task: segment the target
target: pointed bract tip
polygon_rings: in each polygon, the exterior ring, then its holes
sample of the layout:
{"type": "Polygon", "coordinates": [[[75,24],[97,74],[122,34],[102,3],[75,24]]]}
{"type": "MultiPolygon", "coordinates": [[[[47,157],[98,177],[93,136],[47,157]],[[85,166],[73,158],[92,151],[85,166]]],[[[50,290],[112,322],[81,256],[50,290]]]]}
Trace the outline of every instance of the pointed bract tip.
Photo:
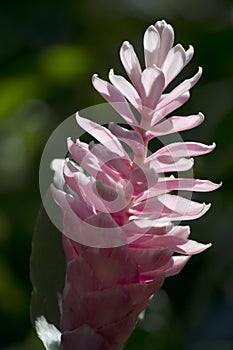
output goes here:
{"type": "Polygon", "coordinates": [[[71,137],[68,137],[67,140],[67,145],[68,149],[74,144],[73,139],[72,141],[71,137]]]}
{"type": "Polygon", "coordinates": [[[117,126],[116,123],[112,122],[109,122],[108,127],[109,130],[112,131],[115,129],[116,129],[117,126]]]}
{"type": "Polygon", "coordinates": [[[210,150],[214,150],[216,147],[216,143],[214,142],[213,141],[212,145],[208,146],[212,149],[210,150]]]}
{"type": "Polygon", "coordinates": [[[160,25],[165,26],[167,25],[167,22],[163,19],[164,20],[159,20],[155,22],[155,25],[162,26],[160,25]]]}
{"type": "Polygon", "coordinates": [[[97,75],[96,73],[92,75],[92,82],[94,82],[98,77],[98,73],[97,75]]]}
{"type": "Polygon", "coordinates": [[[161,21],[157,21],[154,25],[156,29],[157,29],[160,34],[161,35],[163,31],[164,30],[168,30],[174,37],[174,30],[171,24],[168,23],[164,20],[159,20],[161,21]]]}
{"type": "Polygon", "coordinates": [[[205,117],[203,113],[202,112],[198,112],[198,116],[202,119],[204,120],[205,117]]]}
{"type": "Polygon", "coordinates": [[[206,204],[204,203],[206,210],[206,212],[210,209],[211,205],[211,203],[206,204]]]}
{"type": "Polygon", "coordinates": [[[75,115],[76,120],[78,123],[78,118],[80,118],[79,112],[76,112],[75,115]]]}
{"type": "Polygon", "coordinates": [[[198,67],[198,71],[197,72],[190,80],[192,86],[197,83],[200,78],[202,75],[203,71],[201,67],[198,67]]]}
{"type": "Polygon", "coordinates": [[[151,31],[156,32],[154,31],[158,32],[157,31],[154,25],[150,25],[147,29],[147,31],[151,31]]]}
{"type": "Polygon", "coordinates": [[[109,77],[115,75],[114,70],[112,67],[109,71],[109,77]]]}
{"type": "Polygon", "coordinates": [[[194,51],[194,47],[191,45],[189,45],[188,50],[192,51],[193,53],[194,51]]]}
{"type": "Polygon", "coordinates": [[[129,41],[125,41],[123,42],[121,47],[124,48],[130,48],[131,47],[131,43],[130,45],[129,41]]]}
{"type": "Polygon", "coordinates": [[[212,243],[207,243],[206,245],[206,249],[210,248],[212,245],[212,243]]]}
{"type": "Polygon", "coordinates": [[[80,125],[80,121],[84,121],[88,119],[81,117],[83,116],[80,116],[79,112],[76,112],[75,117],[77,122],[82,129],[84,128],[80,125]]]}
{"type": "Polygon", "coordinates": [[[218,185],[218,188],[220,188],[223,184],[222,180],[218,185]]]}
{"type": "Polygon", "coordinates": [[[96,146],[96,144],[93,140],[91,141],[90,141],[88,145],[88,149],[91,150],[96,146]]]}

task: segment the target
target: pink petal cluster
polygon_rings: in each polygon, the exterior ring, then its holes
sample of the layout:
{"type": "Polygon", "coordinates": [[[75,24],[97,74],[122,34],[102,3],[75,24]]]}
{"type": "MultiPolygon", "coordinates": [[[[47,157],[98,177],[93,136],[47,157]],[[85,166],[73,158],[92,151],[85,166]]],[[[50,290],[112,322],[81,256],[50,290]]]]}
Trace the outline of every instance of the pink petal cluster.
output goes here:
{"type": "Polygon", "coordinates": [[[193,157],[211,152],[216,145],[209,146],[194,142],[176,142],[165,146],[148,156],[148,142],[154,138],[192,128],[202,123],[203,114],[184,116],[167,116],[187,101],[190,95],[189,91],[201,76],[201,70],[193,77],[182,82],[170,92],[163,93],[167,86],[179,73],[192,57],[193,51],[192,46],[186,51],[180,44],[173,46],[174,34],[172,27],[164,21],[159,21],[147,29],[144,35],[145,68],[143,71],[133,48],[128,42],[124,42],[120,51],[121,60],[130,81],[116,74],[111,70],[109,76],[110,84],[94,75],[93,84],[97,90],[117,111],[131,128],[125,128],[111,122],[108,128],[76,115],[77,123],[99,142],[89,144],[79,141],[68,140],[68,147],[70,158],[66,160],[63,171],[65,182],[63,190],[51,187],[53,198],[63,211],[63,244],[68,262],[65,287],[63,295],[63,309],[61,323],[62,338],[61,349],[72,350],[76,347],[80,349],[121,349],[136,325],[138,316],[147,305],[151,298],[162,285],[164,278],[178,273],[193,254],[197,254],[208,248],[211,244],[203,244],[189,239],[190,227],[174,223],[200,218],[211,206],[195,202],[172,193],[179,190],[204,192],[214,190],[220,186],[207,180],[169,176],[163,174],[180,172],[193,168],[193,157]],[[127,145],[133,152],[133,157],[130,157],[123,144],[127,145]],[[141,118],[138,122],[131,106],[138,112],[141,118]]]}

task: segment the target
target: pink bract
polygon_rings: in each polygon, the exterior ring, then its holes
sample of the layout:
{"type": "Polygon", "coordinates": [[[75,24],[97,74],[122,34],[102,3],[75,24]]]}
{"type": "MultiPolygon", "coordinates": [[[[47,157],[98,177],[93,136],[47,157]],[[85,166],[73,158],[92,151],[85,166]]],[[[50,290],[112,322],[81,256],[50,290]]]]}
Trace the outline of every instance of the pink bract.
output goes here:
{"type": "Polygon", "coordinates": [[[205,192],[217,189],[221,185],[204,180],[174,176],[193,167],[193,157],[210,153],[216,144],[210,146],[195,142],[174,142],[164,146],[151,155],[148,154],[148,142],[154,138],[193,128],[201,124],[204,119],[203,113],[187,116],[170,115],[173,111],[185,103],[190,95],[189,91],[199,79],[202,73],[201,67],[192,78],[185,80],[168,93],[163,91],[193,57],[193,47],[186,50],[179,44],[174,46],[174,32],[172,27],[164,21],[159,21],[146,30],[143,42],[144,46],[145,68],[143,69],[130,42],[124,42],[120,51],[120,57],[129,80],[110,70],[109,77],[110,83],[100,79],[97,75],[93,75],[93,85],[104,98],[121,116],[127,127],[123,127],[111,122],[107,128],[76,114],[77,123],[97,141],[87,144],[78,140],[74,142],[68,138],[69,159],[66,160],[63,173],[65,181],[64,188],[58,189],[52,184],[51,189],[54,200],[63,209],[63,244],[68,262],[65,287],[63,295],[63,309],[61,321],[62,340],[61,349],[72,350],[77,346],[81,349],[121,349],[136,325],[138,316],[147,305],[154,294],[163,284],[164,278],[178,273],[193,254],[197,254],[208,248],[212,244],[203,244],[189,239],[190,230],[189,226],[181,226],[180,222],[199,218],[209,210],[210,204],[199,203],[183,197],[173,191],[205,192]],[[131,149],[133,156],[129,155],[125,148],[124,143],[131,149]],[[140,116],[140,121],[135,116],[134,109],[140,116]]]}

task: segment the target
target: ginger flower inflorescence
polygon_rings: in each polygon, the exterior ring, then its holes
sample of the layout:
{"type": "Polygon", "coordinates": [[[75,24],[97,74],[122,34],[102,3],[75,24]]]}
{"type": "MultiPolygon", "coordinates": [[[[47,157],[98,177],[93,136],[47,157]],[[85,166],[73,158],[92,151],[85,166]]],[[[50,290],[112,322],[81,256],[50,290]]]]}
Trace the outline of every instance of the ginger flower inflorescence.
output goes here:
{"type": "Polygon", "coordinates": [[[213,191],[221,185],[205,180],[189,178],[181,175],[193,167],[193,158],[211,152],[215,146],[192,142],[179,141],[167,143],[153,153],[149,153],[148,145],[151,140],[193,128],[201,124],[204,118],[202,113],[186,116],[173,115],[174,110],[183,105],[190,97],[190,89],[198,82],[202,72],[201,67],[194,76],[183,81],[169,92],[164,91],[192,58],[194,49],[190,46],[186,51],[180,44],[174,45],[174,32],[172,27],[164,21],[159,21],[147,28],[143,39],[145,66],[143,69],[130,42],[124,42],[120,50],[120,58],[129,79],[117,74],[111,69],[109,75],[110,82],[104,81],[94,74],[92,83],[96,89],[122,118],[123,126],[111,122],[107,128],[76,113],[77,124],[96,139],[88,144],[79,140],[75,142],[68,138],[69,157],[65,161],[63,172],[65,183],[62,189],[51,186],[53,198],[63,211],[63,244],[67,259],[66,281],[63,296],[63,308],[61,320],[61,350],[82,349],[121,349],[133,330],[141,313],[154,295],[161,287],[165,278],[179,273],[191,256],[207,249],[211,244],[203,244],[189,239],[190,229],[188,225],[182,225],[182,221],[197,219],[207,212],[211,205],[193,201],[180,195],[179,191],[196,192],[213,191]]]}

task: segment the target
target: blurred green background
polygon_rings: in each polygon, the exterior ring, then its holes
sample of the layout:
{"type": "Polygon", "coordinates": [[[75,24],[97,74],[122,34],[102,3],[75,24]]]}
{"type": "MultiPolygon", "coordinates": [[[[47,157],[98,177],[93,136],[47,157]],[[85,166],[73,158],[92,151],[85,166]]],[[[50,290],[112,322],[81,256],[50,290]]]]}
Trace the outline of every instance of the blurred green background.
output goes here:
{"type": "Polygon", "coordinates": [[[92,73],[97,73],[106,79],[109,68],[114,67],[117,73],[124,74],[118,55],[122,40],[129,40],[142,58],[142,35],[147,26],[160,19],[165,19],[175,27],[177,41],[187,47],[191,43],[195,49],[195,56],[183,73],[182,78],[193,75],[200,64],[204,70],[204,75],[192,92],[192,98],[180,111],[181,115],[203,112],[206,116],[204,124],[196,129],[183,133],[184,139],[207,143],[217,142],[217,149],[211,154],[197,159],[195,167],[196,178],[207,178],[217,182],[223,181],[223,187],[216,192],[194,197],[199,200],[213,203],[211,211],[198,221],[191,223],[193,239],[213,243],[213,247],[203,254],[192,258],[180,275],[167,279],[162,290],[155,298],[148,310],[144,321],[140,323],[126,346],[126,350],[149,349],[164,350],[171,349],[176,350],[233,349],[233,231],[233,176],[233,30],[233,8],[231,0],[123,0],[113,1],[103,0],[31,1],[22,0],[1,3],[0,16],[0,196],[0,350],[38,350],[42,348],[31,327],[29,312],[31,289],[29,274],[29,263],[32,237],[41,202],[39,193],[38,176],[40,157],[47,139],[56,126],[76,111],[103,101],[91,86],[92,73]]]}

